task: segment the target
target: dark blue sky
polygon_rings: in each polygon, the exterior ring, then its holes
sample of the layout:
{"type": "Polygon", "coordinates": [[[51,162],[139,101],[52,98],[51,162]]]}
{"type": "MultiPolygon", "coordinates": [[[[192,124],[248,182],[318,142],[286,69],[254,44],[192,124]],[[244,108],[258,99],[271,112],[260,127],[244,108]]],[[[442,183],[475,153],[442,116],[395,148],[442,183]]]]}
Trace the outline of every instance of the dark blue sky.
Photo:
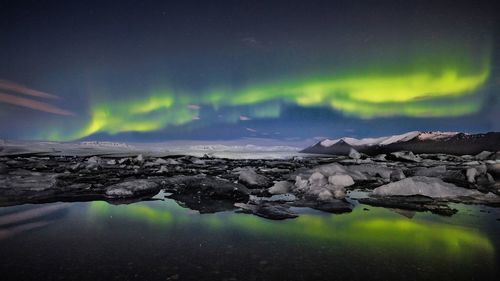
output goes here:
{"type": "Polygon", "coordinates": [[[500,87],[499,62],[499,10],[494,1],[375,1],[156,1],[32,1],[1,1],[0,10],[0,137],[7,138],[67,140],[82,139],[106,139],[132,141],[161,141],[175,139],[234,139],[252,137],[288,140],[345,136],[361,137],[398,133],[411,130],[448,130],[474,132],[500,130],[500,120],[498,91],[500,87]]]}

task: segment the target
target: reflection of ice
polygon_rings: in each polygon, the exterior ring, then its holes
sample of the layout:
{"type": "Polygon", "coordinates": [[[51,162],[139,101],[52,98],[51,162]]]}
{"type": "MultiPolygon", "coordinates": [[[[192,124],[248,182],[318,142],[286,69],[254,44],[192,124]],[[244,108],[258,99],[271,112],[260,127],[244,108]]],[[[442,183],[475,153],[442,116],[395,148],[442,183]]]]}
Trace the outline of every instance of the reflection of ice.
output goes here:
{"type": "Polygon", "coordinates": [[[56,220],[46,218],[49,216],[54,214],[59,211],[67,208],[70,204],[52,204],[50,205],[46,205],[36,206],[27,210],[18,211],[4,215],[0,215],[0,240],[34,229],[40,228],[52,223],[56,220]]]}

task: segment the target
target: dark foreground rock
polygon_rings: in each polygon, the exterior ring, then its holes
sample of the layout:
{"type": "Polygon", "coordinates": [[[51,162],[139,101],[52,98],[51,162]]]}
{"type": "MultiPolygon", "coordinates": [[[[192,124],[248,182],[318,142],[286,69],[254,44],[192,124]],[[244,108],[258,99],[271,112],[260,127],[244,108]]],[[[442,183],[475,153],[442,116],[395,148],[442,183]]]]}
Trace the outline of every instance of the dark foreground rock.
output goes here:
{"type": "Polygon", "coordinates": [[[358,199],[359,202],[363,204],[380,207],[394,208],[398,209],[420,211],[429,211],[433,213],[446,216],[450,216],[456,213],[458,210],[450,208],[446,203],[434,199],[430,197],[418,195],[414,195],[412,196],[393,196],[374,198],[375,197],[369,198],[358,199]]]}
{"type": "Polygon", "coordinates": [[[58,180],[61,175],[52,173],[32,173],[28,171],[17,171],[7,176],[0,176],[0,206],[4,206],[31,203],[39,203],[59,201],[79,201],[104,200],[116,203],[123,200],[134,201],[129,199],[138,199],[150,198],[155,195],[160,191],[159,185],[152,181],[131,179],[123,181],[119,183],[106,185],[102,184],[95,185],[88,183],[76,181],[72,183],[67,183],[63,180],[58,180]]]}
{"type": "Polygon", "coordinates": [[[359,199],[361,204],[413,211],[427,211],[448,216],[457,212],[448,206],[447,202],[458,202],[496,206],[500,205],[500,178],[498,153],[485,152],[475,156],[467,155],[461,156],[441,154],[429,154],[421,155],[404,152],[377,156],[372,159],[365,155],[358,155],[353,152],[350,157],[339,156],[294,158],[289,160],[199,158],[191,156],[151,157],[140,155],[125,157],[93,156],[77,157],[67,156],[17,155],[0,158],[0,206],[61,201],[105,200],[114,204],[124,204],[151,199],[162,190],[180,205],[205,214],[236,209],[269,219],[285,219],[297,217],[303,209],[289,209],[295,207],[309,208],[335,214],[349,213],[357,206],[356,199],[350,198],[350,191],[364,192],[367,198],[359,199]]]}
{"type": "Polygon", "coordinates": [[[212,213],[230,210],[234,209],[234,202],[247,202],[251,192],[244,186],[240,184],[231,182],[227,180],[202,175],[192,176],[184,176],[180,175],[164,179],[162,182],[164,189],[172,194],[166,197],[176,200],[180,205],[190,209],[199,211],[201,213],[212,213]]]}
{"type": "Polygon", "coordinates": [[[165,190],[179,194],[196,196],[200,198],[219,199],[224,199],[236,201],[245,201],[249,199],[250,191],[244,186],[240,184],[221,179],[205,176],[184,176],[180,175],[169,178],[163,180],[165,190]]]}
{"type": "Polygon", "coordinates": [[[306,207],[326,212],[331,213],[339,214],[344,213],[348,213],[352,211],[355,206],[344,199],[340,200],[338,199],[335,199],[325,202],[299,201],[295,202],[290,205],[297,207],[306,207]]]}
{"type": "Polygon", "coordinates": [[[294,218],[298,217],[299,215],[291,211],[289,206],[280,204],[266,203],[254,204],[250,204],[236,203],[235,206],[241,208],[242,212],[246,213],[250,213],[264,218],[276,220],[280,220],[294,218]]]}
{"type": "Polygon", "coordinates": [[[201,193],[195,194],[178,194],[174,193],[165,197],[175,200],[177,204],[183,207],[188,209],[195,210],[202,214],[210,213],[214,213],[233,210],[237,208],[234,205],[233,200],[225,200],[210,198],[202,198],[201,193]]]}
{"type": "Polygon", "coordinates": [[[109,186],[105,190],[105,195],[109,198],[128,198],[146,195],[154,195],[158,193],[160,189],[158,184],[154,182],[146,180],[133,180],[129,181],[123,182],[109,186]]]}

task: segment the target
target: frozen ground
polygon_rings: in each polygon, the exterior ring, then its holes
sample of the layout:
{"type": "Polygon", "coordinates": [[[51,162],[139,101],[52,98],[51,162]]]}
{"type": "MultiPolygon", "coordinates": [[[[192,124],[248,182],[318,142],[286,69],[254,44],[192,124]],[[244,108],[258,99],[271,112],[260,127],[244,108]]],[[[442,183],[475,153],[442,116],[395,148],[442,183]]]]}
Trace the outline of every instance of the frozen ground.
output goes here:
{"type": "Polygon", "coordinates": [[[213,142],[191,141],[177,141],[158,143],[129,143],[107,142],[59,142],[37,141],[15,141],[8,140],[0,142],[0,156],[28,155],[51,156],[98,156],[119,157],[134,156],[141,154],[145,156],[158,157],[163,157],[177,155],[186,155],[198,157],[208,156],[210,157],[234,159],[281,159],[292,158],[299,155],[303,156],[306,154],[298,153],[301,148],[298,143],[293,143],[289,145],[277,145],[276,142],[261,140],[250,140],[254,143],[256,142],[259,144],[249,144],[244,141],[223,141],[213,142]]]}

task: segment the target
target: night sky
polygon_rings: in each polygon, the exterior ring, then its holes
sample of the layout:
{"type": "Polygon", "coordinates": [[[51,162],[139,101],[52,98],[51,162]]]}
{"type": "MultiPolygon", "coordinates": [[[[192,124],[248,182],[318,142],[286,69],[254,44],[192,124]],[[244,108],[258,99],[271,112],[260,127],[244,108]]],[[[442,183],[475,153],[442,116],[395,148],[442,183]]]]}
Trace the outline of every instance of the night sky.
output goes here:
{"type": "Polygon", "coordinates": [[[400,133],[413,130],[430,130],[480,132],[500,130],[500,39],[500,11],[493,1],[298,1],[5,1],[0,2],[0,138],[18,139],[69,140],[87,139],[132,141],[203,140],[224,140],[248,138],[271,138],[285,141],[344,136],[363,137],[400,133]]]}

